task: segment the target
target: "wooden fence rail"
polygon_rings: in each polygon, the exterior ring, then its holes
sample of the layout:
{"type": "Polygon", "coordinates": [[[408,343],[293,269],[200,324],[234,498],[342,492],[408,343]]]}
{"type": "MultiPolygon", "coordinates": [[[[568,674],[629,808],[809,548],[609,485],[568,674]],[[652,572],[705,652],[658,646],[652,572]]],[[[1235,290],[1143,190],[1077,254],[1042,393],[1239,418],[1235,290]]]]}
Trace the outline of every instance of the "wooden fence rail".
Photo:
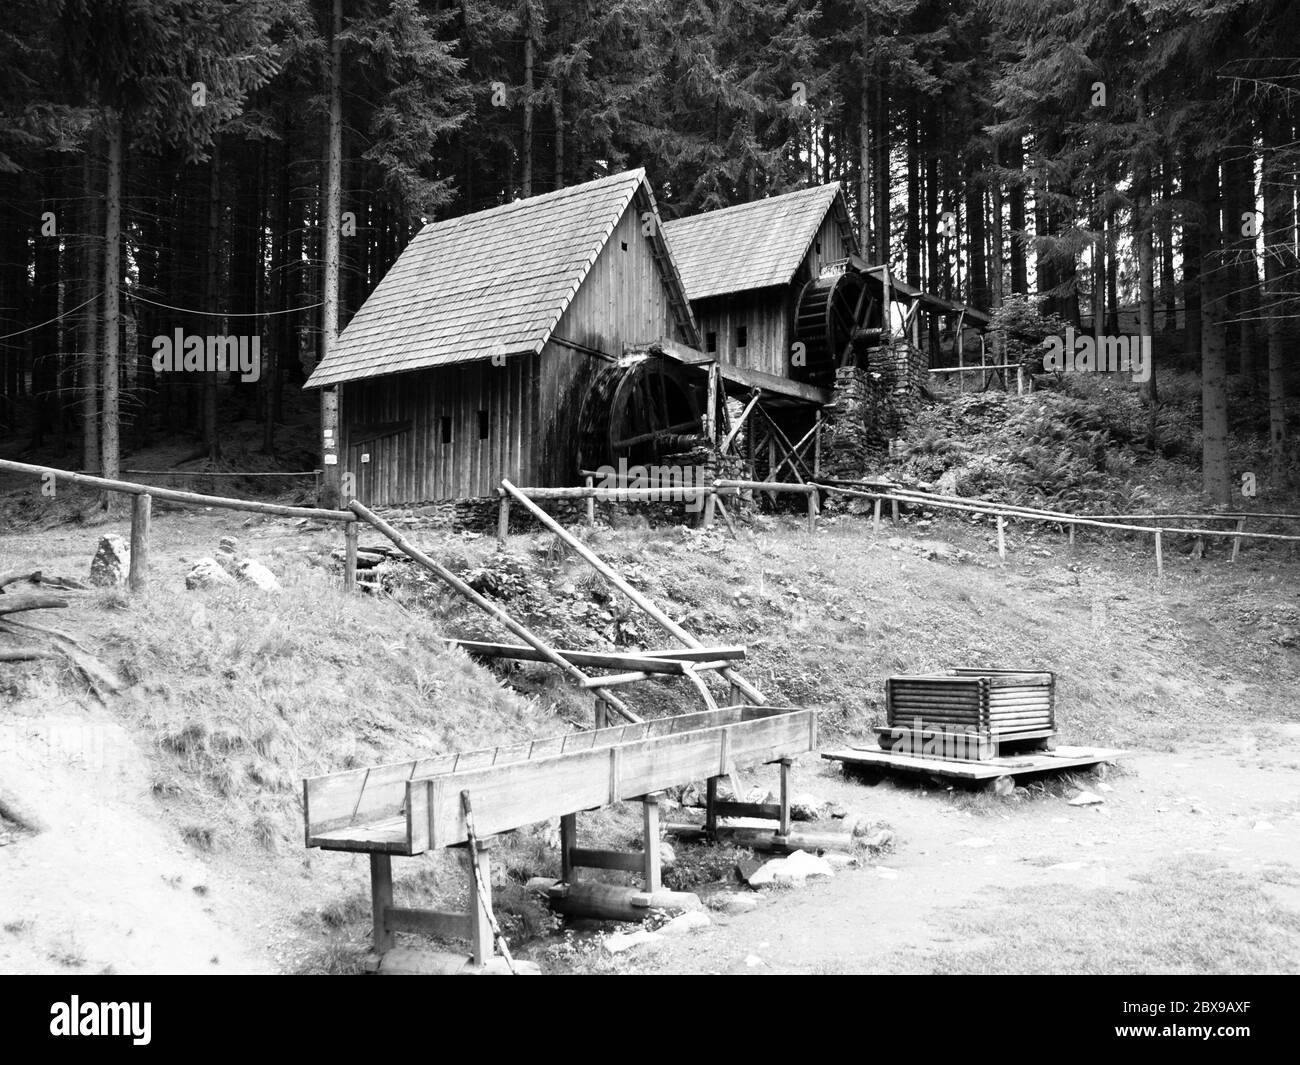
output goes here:
{"type": "Polygon", "coordinates": [[[344,587],[355,587],[355,528],[357,516],[351,511],[292,506],[226,497],[220,497],[101,477],[55,468],[0,459],[0,470],[71,483],[132,496],[131,535],[131,562],[127,586],[137,592],[146,586],[148,577],[149,540],[153,499],[159,499],[194,506],[212,507],[284,517],[293,517],[344,523],[349,564],[345,566],[344,587]],[[346,530],[349,524],[354,530],[350,538],[346,530]]]}

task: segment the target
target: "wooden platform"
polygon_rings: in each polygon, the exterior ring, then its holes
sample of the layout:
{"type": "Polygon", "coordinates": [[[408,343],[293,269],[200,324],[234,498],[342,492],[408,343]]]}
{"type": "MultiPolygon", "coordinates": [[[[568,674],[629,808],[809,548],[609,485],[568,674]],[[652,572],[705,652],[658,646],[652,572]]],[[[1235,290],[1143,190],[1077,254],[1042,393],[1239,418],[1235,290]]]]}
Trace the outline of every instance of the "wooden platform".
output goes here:
{"type": "Polygon", "coordinates": [[[821,752],[823,759],[864,767],[872,767],[885,771],[932,775],[959,780],[986,781],[1001,777],[1048,773],[1092,766],[1122,757],[1126,752],[1117,749],[1059,746],[1054,750],[999,757],[983,761],[964,761],[895,754],[875,748],[846,748],[821,752]]]}

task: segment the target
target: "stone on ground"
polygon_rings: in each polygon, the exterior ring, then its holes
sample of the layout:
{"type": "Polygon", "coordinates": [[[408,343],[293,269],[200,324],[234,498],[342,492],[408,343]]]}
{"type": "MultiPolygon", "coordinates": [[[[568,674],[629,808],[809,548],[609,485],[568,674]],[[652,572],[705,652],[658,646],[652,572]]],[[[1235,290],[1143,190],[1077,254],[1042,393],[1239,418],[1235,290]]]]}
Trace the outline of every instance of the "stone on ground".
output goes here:
{"type": "Polygon", "coordinates": [[[90,566],[90,584],[101,587],[111,587],[125,584],[129,575],[130,559],[130,549],[124,538],[116,534],[105,534],[100,538],[96,553],[90,566]]]}

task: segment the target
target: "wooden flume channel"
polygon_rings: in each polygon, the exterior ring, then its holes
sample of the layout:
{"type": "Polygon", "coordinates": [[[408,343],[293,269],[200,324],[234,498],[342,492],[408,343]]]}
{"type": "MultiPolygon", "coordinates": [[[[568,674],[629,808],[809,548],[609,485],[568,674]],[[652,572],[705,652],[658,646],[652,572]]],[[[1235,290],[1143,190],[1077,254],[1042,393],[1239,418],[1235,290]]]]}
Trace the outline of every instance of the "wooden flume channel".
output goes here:
{"type": "MultiPolygon", "coordinates": [[[[381,955],[393,945],[393,933],[408,930],[470,939],[475,966],[492,968],[493,936],[484,904],[476,902],[468,914],[419,910],[393,905],[391,856],[416,856],[435,849],[466,846],[470,841],[466,799],[471,796],[478,844],[470,849],[466,866],[472,900],[480,900],[491,879],[485,837],[558,816],[561,821],[563,883],[551,891],[561,908],[615,917],[639,915],[646,907],[674,903],[662,889],[658,852],[658,794],[667,788],[706,779],[709,797],[707,830],[717,831],[717,780],[748,764],[779,762],[782,779],[778,834],[789,832],[788,772],[793,759],[817,748],[817,722],[815,710],[757,706],[734,706],[456,754],[449,754],[308,778],[303,786],[306,847],[370,854],[375,951],[381,955]],[[644,846],[639,853],[578,848],[576,814],[631,798],[643,802],[644,846]],[[644,890],[569,882],[574,866],[640,871],[644,890]]],[[[724,813],[768,815],[768,805],[730,803],[724,813]]]]}

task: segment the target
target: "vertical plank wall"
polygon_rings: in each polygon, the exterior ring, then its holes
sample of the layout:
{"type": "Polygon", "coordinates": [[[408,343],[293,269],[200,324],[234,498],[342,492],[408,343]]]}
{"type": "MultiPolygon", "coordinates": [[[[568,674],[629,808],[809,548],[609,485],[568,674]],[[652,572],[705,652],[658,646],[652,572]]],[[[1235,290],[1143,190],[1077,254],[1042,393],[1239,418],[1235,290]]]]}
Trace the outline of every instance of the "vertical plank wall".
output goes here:
{"type": "Polygon", "coordinates": [[[592,376],[620,354],[625,346],[666,336],[683,340],[640,218],[649,204],[640,190],[612,233],[540,355],[510,356],[503,367],[476,361],[343,384],[340,421],[345,469],[356,476],[356,495],[363,503],[377,505],[493,495],[503,475],[524,486],[577,484],[577,423],[583,397],[592,376]],[[362,428],[407,421],[411,427],[353,445],[352,438],[362,428]],[[560,339],[607,354],[609,359],[576,351],[560,339]],[[488,437],[479,439],[479,411],[487,411],[488,437]],[[451,441],[443,443],[441,418],[451,417],[451,441]]]}

